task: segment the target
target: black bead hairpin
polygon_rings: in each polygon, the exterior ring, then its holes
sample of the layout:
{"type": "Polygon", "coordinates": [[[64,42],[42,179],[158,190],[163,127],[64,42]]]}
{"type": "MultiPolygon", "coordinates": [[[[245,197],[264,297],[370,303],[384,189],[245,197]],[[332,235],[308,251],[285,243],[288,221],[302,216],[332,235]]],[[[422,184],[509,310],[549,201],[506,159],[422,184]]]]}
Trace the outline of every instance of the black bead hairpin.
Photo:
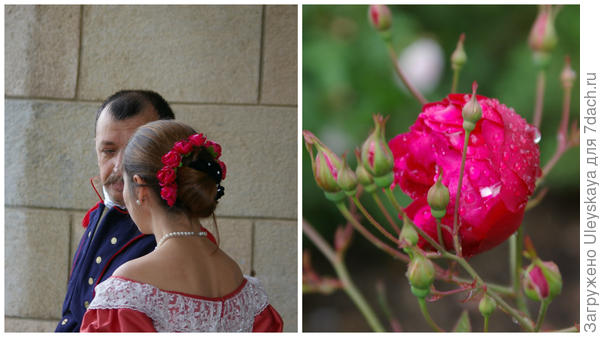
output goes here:
{"type": "Polygon", "coordinates": [[[189,167],[206,173],[211,177],[217,182],[217,193],[215,197],[215,201],[219,199],[224,195],[224,187],[220,185],[222,178],[222,173],[220,165],[211,160],[198,159],[188,164],[189,167]]]}

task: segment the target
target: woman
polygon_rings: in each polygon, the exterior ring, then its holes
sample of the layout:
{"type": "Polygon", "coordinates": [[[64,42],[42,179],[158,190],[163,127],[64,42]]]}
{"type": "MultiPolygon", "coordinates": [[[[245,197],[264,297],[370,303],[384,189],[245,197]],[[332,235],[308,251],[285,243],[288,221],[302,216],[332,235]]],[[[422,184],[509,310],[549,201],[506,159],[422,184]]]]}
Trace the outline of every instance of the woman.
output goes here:
{"type": "Polygon", "coordinates": [[[278,313],[268,302],[266,294],[257,279],[243,275],[238,265],[216,245],[215,239],[199,222],[200,218],[214,217],[214,211],[224,190],[220,183],[226,176],[226,166],[220,161],[221,147],[183,123],[163,120],[150,123],[138,129],[127,145],[123,160],[124,198],[127,209],[141,232],[145,234],[154,234],[158,242],[155,250],[149,254],[121,265],[110,278],[95,287],[95,296],[83,319],[81,332],[105,331],[282,331],[283,323],[278,313]]]}

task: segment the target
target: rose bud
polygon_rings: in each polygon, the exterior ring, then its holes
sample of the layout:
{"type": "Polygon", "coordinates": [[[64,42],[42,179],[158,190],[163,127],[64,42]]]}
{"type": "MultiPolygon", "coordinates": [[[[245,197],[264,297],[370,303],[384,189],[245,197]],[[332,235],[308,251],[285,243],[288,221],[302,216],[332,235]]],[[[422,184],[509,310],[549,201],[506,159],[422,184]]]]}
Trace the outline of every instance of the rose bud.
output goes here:
{"type": "Polygon", "coordinates": [[[386,5],[371,5],[368,12],[369,16],[369,20],[375,29],[381,32],[387,31],[391,26],[391,19],[392,21],[391,13],[389,9],[386,5]]]}
{"type": "MultiPolygon", "coordinates": [[[[519,228],[529,198],[535,190],[537,177],[541,176],[539,147],[536,143],[537,130],[512,109],[500,103],[497,99],[477,95],[477,101],[481,108],[481,118],[474,130],[470,132],[458,213],[460,226],[458,233],[464,257],[468,257],[490,249],[502,243],[519,228]]],[[[389,144],[394,156],[394,186],[398,186],[413,201],[404,209],[412,223],[434,238],[438,237],[436,219],[431,215],[427,194],[440,169],[444,170],[442,183],[448,187],[450,199],[447,209],[454,211],[465,135],[462,116],[463,107],[470,101],[470,95],[459,93],[449,95],[441,101],[426,104],[409,130],[392,138],[389,144]]],[[[442,225],[452,228],[454,212],[449,212],[441,219],[442,225]]],[[[421,237],[418,246],[426,250],[435,250],[421,237]]]]}
{"type": "Polygon", "coordinates": [[[563,88],[567,89],[572,88],[576,75],[575,71],[572,69],[571,65],[571,61],[569,56],[566,56],[565,59],[565,66],[564,66],[560,76],[563,87],[563,88]]]}
{"type": "Polygon", "coordinates": [[[486,294],[485,293],[479,303],[479,310],[483,317],[488,317],[493,313],[496,308],[496,301],[491,297],[486,294]]]}
{"type": "Polygon", "coordinates": [[[440,219],[444,217],[446,213],[447,206],[449,202],[449,192],[447,187],[442,184],[442,174],[441,169],[437,181],[432,185],[427,194],[427,201],[431,209],[431,214],[436,218],[440,219]]]}
{"type": "Polygon", "coordinates": [[[534,52],[541,52],[545,53],[550,52],[555,48],[558,40],[554,24],[555,14],[551,5],[541,5],[539,10],[537,18],[536,18],[529,35],[529,45],[534,52]]]}
{"type": "Polygon", "coordinates": [[[429,293],[430,287],[434,280],[435,276],[435,269],[432,262],[421,254],[415,254],[413,259],[410,261],[406,275],[411,285],[411,290],[415,296],[422,298],[426,296],[429,293]]]}
{"type": "Polygon", "coordinates": [[[464,106],[462,110],[463,122],[463,128],[468,131],[472,131],[475,127],[477,122],[481,119],[482,111],[481,105],[478,103],[477,98],[476,91],[478,86],[477,82],[473,82],[471,99],[464,106]]]}
{"type": "Polygon", "coordinates": [[[338,173],[341,166],[341,159],[327,147],[313,134],[309,131],[305,130],[303,133],[305,140],[306,147],[310,154],[313,172],[317,185],[324,191],[327,198],[332,201],[336,202],[341,201],[344,197],[344,193],[341,192],[341,189],[337,182],[338,173]],[[317,150],[316,158],[313,159],[312,147],[315,146],[317,150]]]}
{"type": "Polygon", "coordinates": [[[401,245],[413,246],[417,244],[419,240],[419,236],[417,232],[406,215],[403,215],[403,226],[399,235],[399,240],[401,245]]]}
{"type": "Polygon", "coordinates": [[[372,176],[368,173],[366,169],[362,164],[362,162],[360,154],[360,150],[358,148],[354,151],[357,159],[357,167],[355,172],[359,183],[364,187],[367,192],[372,193],[378,188],[376,186],[372,176]]]}
{"type": "Polygon", "coordinates": [[[356,193],[356,188],[358,184],[357,178],[354,172],[351,170],[346,161],[346,153],[342,157],[342,164],[337,176],[337,182],[340,188],[349,196],[354,196],[356,193]]]}
{"type": "Polygon", "coordinates": [[[373,116],[375,124],[375,128],[364,143],[361,150],[362,164],[366,169],[374,178],[376,185],[383,188],[389,187],[393,181],[393,168],[394,162],[393,155],[385,139],[385,124],[387,121],[388,117],[385,118],[378,114],[373,116]]]}
{"type": "Polygon", "coordinates": [[[536,258],[534,262],[526,268],[526,269],[523,273],[523,286],[525,294],[531,299],[536,301],[551,300],[561,292],[562,288],[562,278],[557,265],[554,263],[549,261],[543,262],[536,258]]]}
{"type": "Polygon", "coordinates": [[[454,51],[451,56],[451,65],[453,70],[460,70],[467,60],[467,56],[464,50],[463,44],[464,44],[465,35],[466,34],[462,33],[459,38],[456,49],[454,51]]]}

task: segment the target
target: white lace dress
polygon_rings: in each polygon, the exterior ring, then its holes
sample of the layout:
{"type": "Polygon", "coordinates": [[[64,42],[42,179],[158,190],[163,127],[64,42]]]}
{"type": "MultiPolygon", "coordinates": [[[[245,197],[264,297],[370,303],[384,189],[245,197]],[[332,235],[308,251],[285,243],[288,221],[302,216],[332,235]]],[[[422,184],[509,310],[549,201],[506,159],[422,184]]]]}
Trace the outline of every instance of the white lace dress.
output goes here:
{"type": "Polygon", "coordinates": [[[115,276],[113,276],[98,285],[95,289],[95,296],[84,316],[81,328],[81,332],[118,331],[197,332],[212,331],[238,332],[247,331],[281,331],[283,323],[278,313],[268,302],[267,295],[257,279],[247,275],[240,286],[232,293],[220,298],[211,298],[163,290],[151,285],[115,276]]]}

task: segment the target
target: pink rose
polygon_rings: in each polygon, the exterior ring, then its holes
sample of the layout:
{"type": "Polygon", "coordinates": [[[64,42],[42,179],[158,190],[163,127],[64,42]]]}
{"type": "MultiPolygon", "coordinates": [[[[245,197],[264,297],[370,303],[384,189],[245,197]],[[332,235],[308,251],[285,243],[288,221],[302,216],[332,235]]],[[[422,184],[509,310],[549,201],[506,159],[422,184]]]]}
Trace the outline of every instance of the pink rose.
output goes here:
{"type": "Polygon", "coordinates": [[[203,134],[199,133],[201,134],[195,134],[188,137],[188,140],[195,146],[200,146],[204,145],[206,138],[203,134]]]}
{"type": "MultiPolygon", "coordinates": [[[[534,192],[536,179],[542,174],[539,165],[539,149],[536,143],[537,130],[511,109],[493,99],[482,96],[476,96],[482,108],[482,118],[477,123],[469,138],[459,211],[460,234],[463,254],[470,256],[489,249],[504,241],[520,226],[528,197],[534,192]]],[[[426,200],[428,190],[435,182],[440,166],[443,170],[443,184],[449,188],[450,196],[447,213],[441,221],[452,229],[456,194],[464,139],[461,109],[470,98],[470,94],[452,94],[441,101],[424,105],[421,113],[408,133],[398,135],[388,142],[394,155],[394,185],[398,185],[409,196],[414,200],[405,210],[414,223],[433,237],[437,239],[436,224],[426,200]]],[[[451,249],[453,245],[451,233],[443,231],[445,246],[451,249]]],[[[429,247],[422,238],[418,244],[423,247],[429,247]]]]}
{"type": "Polygon", "coordinates": [[[157,177],[159,181],[159,185],[162,187],[170,184],[175,181],[176,177],[176,173],[174,169],[170,167],[166,166],[165,166],[157,173],[157,177]]]}
{"type": "Polygon", "coordinates": [[[169,207],[173,206],[176,200],[177,192],[177,185],[174,183],[172,184],[161,188],[161,196],[167,203],[169,207]]]}
{"type": "Polygon", "coordinates": [[[172,168],[176,168],[179,166],[181,159],[181,155],[175,151],[172,150],[162,156],[162,163],[167,166],[172,168]]]}
{"type": "Polygon", "coordinates": [[[207,140],[205,144],[207,148],[208,149],[209,149],[215,158],[216,159],[218,159],[221,155],[221,146],[213,141],[207,140]]]}
{"type": "Polygon", "coordinates": [[[222,176],[222,180],[225,180],[227,169],[225,163],[221,161],[218,161],[219,166],[220,164],[222,176]]]}
{"type": "Polygon", "coordinates": [[[192,151],[193,145],[192,143],[184,140],[185,141],[180,141],[175,143],[173,147],[173,150],[178,153],[182,155],[186,155],[190,153],[192,151]]]}

